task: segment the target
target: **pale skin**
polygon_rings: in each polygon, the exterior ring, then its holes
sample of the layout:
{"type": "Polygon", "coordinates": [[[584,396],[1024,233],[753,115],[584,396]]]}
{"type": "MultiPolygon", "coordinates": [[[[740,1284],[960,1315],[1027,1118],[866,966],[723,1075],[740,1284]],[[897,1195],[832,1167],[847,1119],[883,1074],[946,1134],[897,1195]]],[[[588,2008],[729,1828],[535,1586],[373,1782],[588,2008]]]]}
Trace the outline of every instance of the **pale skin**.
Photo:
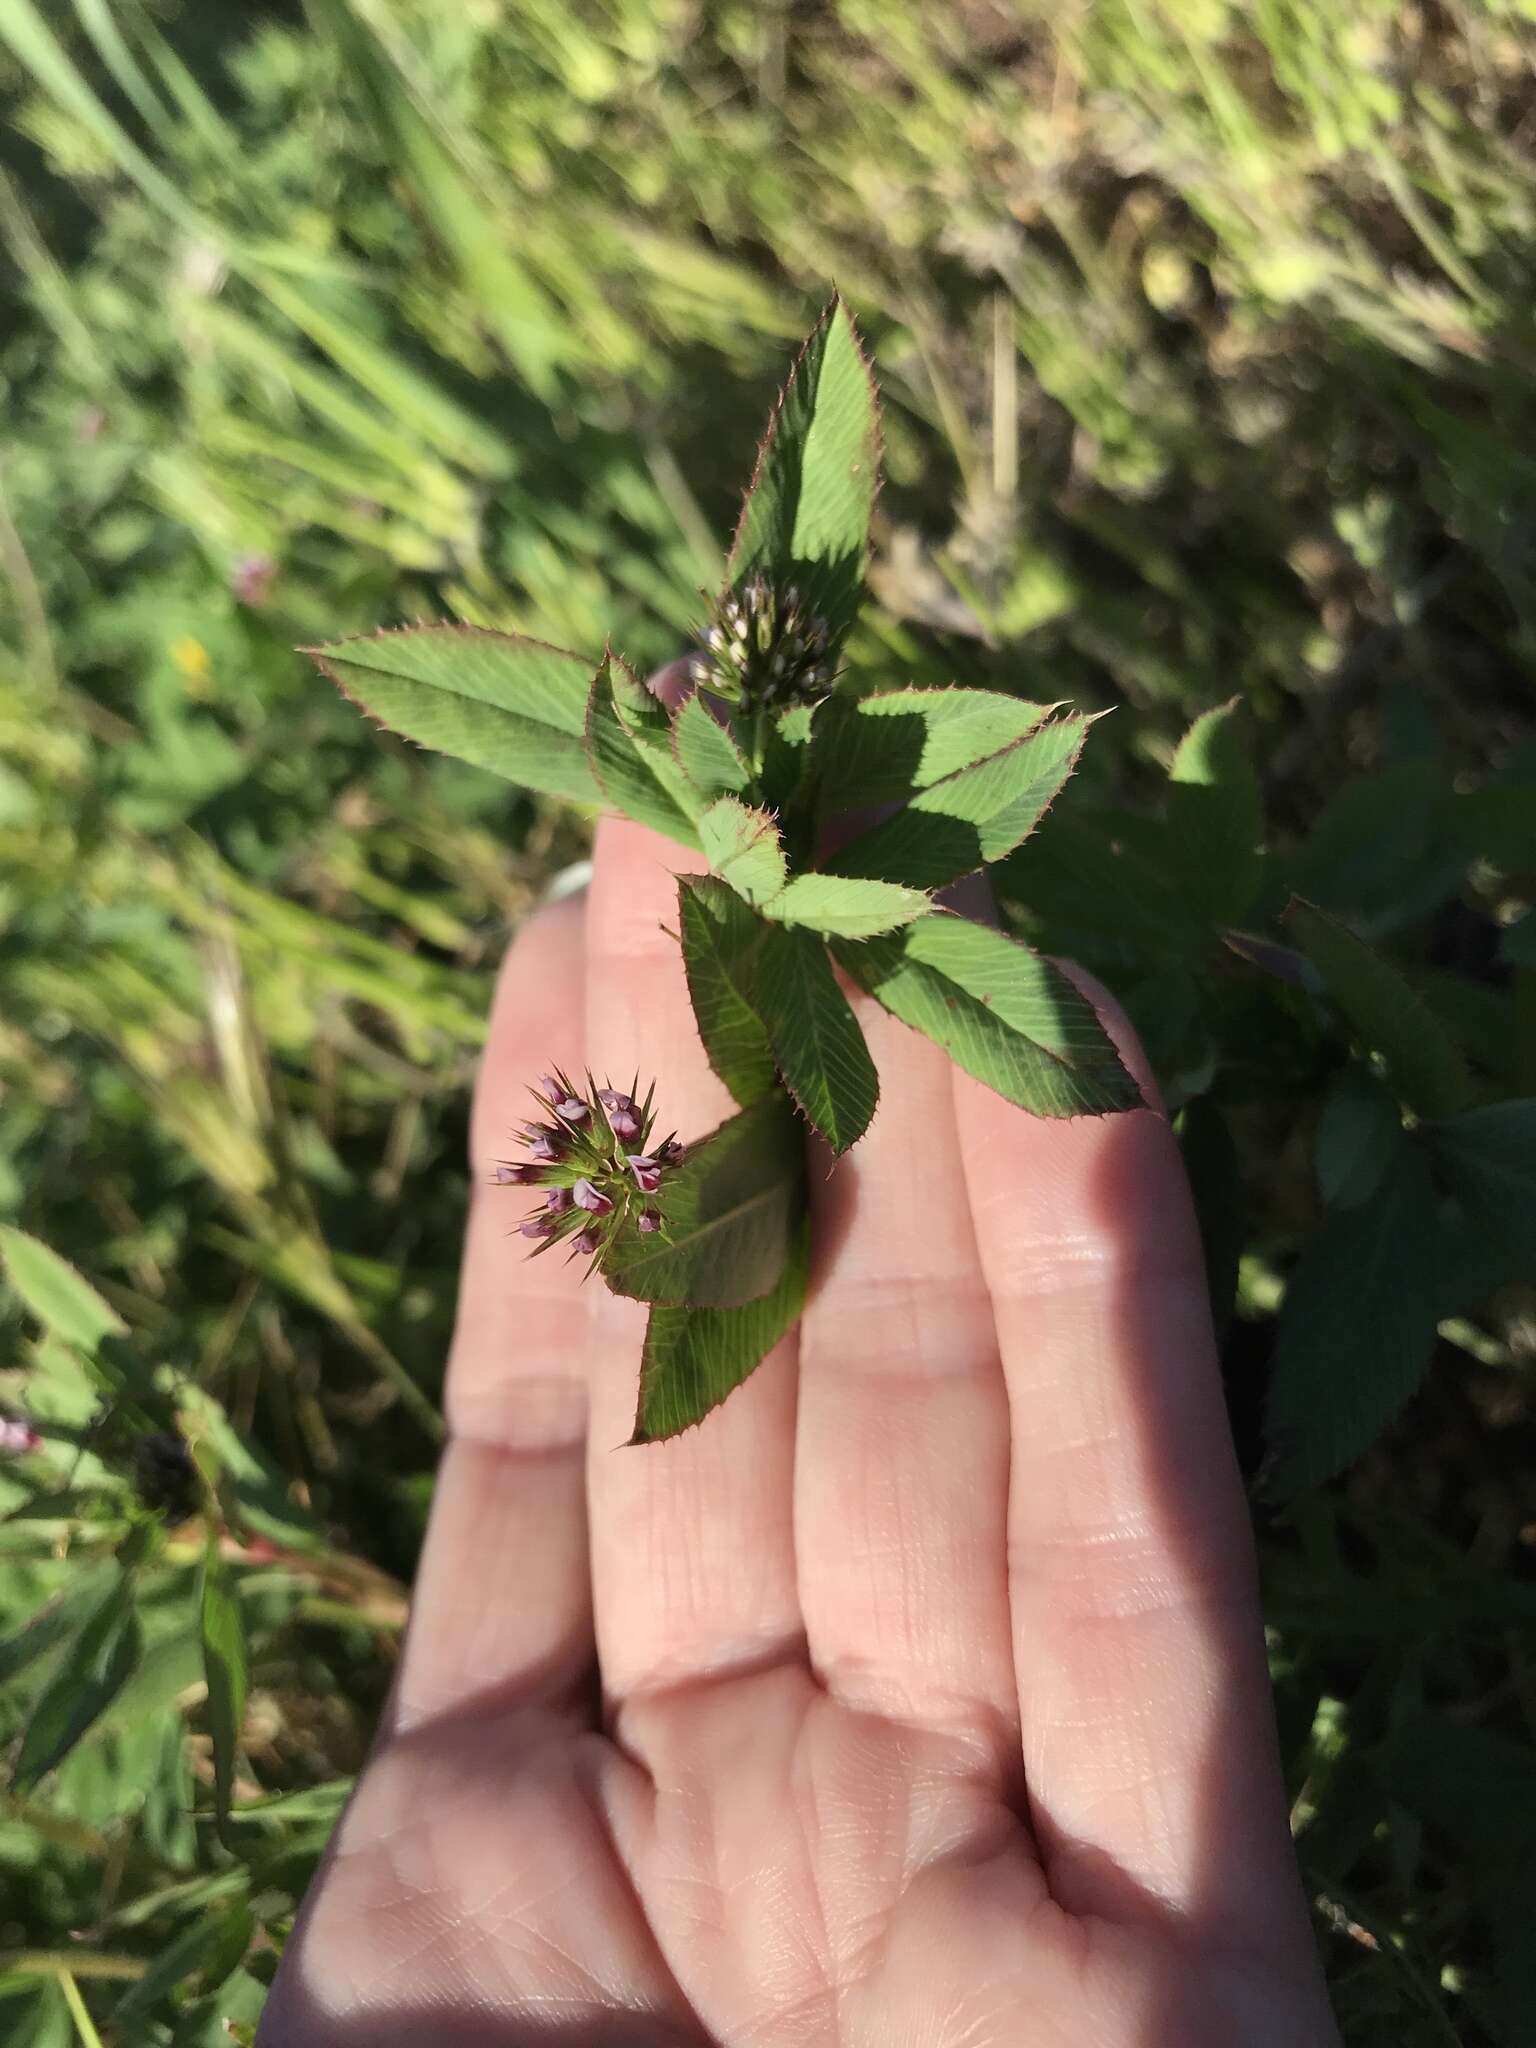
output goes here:
{"type": "MultiPolygon", "coordinates": [[[[874,1007],[860,1006],[883,1086],[874,1126],[846,1160],[812,1155],[819,1272],[800,1328],[702,1427],[661,1446],[624,1449],[646,1312],[508,1234],[531,1204],[518,1190],[481,1186],[472,1209],[447,1398],[451,1432],[389,1719],[290,1942],[259,2037],[271,2048],[1232,2048],[1325,2048],[1336,2042],[1287,1831],[1246,1510],[1224,1416],[1197,1235],[1171,1129],[1154,1107],[1106,1119],[1039,1121],[1005,1104],[874,1007]]],[[[503,969],[475,1104],[471,1163],[482,1184],[545,1070],[656,1078],[661,1126],[700,1136],[732,1109],[697,1040],[674,941],[677,848],[625,822],[604,823],[590,892],[530,920],[503,969]]],[[[1112,1011],[1107,1016],[1133,1066],[1141,1055],[1112,1011]]]]}

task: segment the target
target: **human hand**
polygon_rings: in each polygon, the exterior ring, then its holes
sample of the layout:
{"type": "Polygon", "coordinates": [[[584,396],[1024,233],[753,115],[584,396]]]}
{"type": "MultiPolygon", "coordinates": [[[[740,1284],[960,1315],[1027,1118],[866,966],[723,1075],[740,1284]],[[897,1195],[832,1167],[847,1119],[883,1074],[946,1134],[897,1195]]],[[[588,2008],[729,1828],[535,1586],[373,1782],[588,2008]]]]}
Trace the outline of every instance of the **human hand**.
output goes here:
{"type": "MultiPolygon", "coordinates": [[[[884,1095],[869,1136],[844,1161],[812,1160],[820,1268],[801,1327],[703,1427],[662,1445],[627,1449],[645,1312],[550,1258],[524,1259],[515,1192],[482,1192],[471,1217],[448,1393],[451,1430],[389,1720],[291,1940],[259,2034],[262,2048],[833,2048],[1321,2048],[1335,2040],[1287,1834],[1246,1513],[1223,1412],[1197,1237],[1173,1135],[1155,1110],[1066,1122],[1033,1120],[956,1071],[932,1045],[861,1004],[884,1095]]],[[[624,822],[603,823],[590,895],[539,914],[518,937],[503,972],[473,1115],[477,1178],[526,1113],[526,1084],[548,1067],[657,1078],[658,1113],[688,1138],[731,1111],[699,1045],[673,940],[679,850],[624,822]]]]}

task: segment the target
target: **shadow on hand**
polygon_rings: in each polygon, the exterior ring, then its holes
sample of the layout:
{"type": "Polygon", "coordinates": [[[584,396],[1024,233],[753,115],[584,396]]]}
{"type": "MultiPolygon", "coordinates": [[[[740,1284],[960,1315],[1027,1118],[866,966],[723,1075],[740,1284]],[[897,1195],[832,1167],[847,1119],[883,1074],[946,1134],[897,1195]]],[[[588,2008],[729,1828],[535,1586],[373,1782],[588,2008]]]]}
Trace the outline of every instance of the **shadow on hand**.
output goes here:
{"type": "Polygon", "coordinates": [[[598,2013],[576,2020],[518,2018],[493,2010],[465,2010],[436,2006],[413,2012],[396,2010],[386,2015],[361,2011],[344,2017],[323,2013],[302,1990],[268,2006],[259,2036],[260,2048],[712,2048],[708,2037],[698,2030],[680,2031],[674,2023],[643,2014],[598,2013]]]}

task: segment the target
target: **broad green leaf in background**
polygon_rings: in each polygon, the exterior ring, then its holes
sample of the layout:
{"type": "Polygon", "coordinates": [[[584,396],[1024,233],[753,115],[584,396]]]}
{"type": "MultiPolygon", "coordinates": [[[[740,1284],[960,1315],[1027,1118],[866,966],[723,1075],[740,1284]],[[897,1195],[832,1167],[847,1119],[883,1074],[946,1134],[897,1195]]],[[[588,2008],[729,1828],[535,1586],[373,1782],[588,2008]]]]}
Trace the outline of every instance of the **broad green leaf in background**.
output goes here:
{"type": "Polygon", "coordinates": [[[1536,1262],[1536,1099],[1527,1098],[1477,1107],[1441,1123],[1425,1125],[1424,1134],[1437,1165],[1473,1216],[1478,1226],[1502,1246],[1511,1262],[1510,1278],[1528,1277],[1531,1264],[1536,1262]]]}
{"type": "Polygon", "coordinates": [[[748,902],[757,906],[780,894],[786,884],[787,866],[776,823],[768,813],[747,806],[730,796],[719,798],[701,814],[697,831],[712,869],[748,902]]]}
{"type": "Polygon", "coordinates": [[[231,1805],[235,1762],[244,1716],[248,1677],[248,1663],[244,1623],[237,1594],[219,1550],[219,1533],[211,1530],[203,1561],[199,1601],[199,1622],[207,1690],[207,1706],[214,1761],[216,1811],[221,1831],[227,1826],[231,1805]]]}
{"type": "Polygon", "coordinates": [[[1314,1142],[1314,1159],[1319,1191],[1327,1208],[1355,1207],[1372,1193],[1396,1161],[1406,1140],[1399,1106],[1391,1091],[1366,1068],[1351,1065],[1341,1074],[1322,1105],[1314,1142]]]}
{"type": "Polygon", "coordinates": [[[115,1561],[105,1559],[90,1565],[76,1565],[78,1575],[72,1584],[37,1609],[26,1621],[0,1640],[0,1689],[5,1686],[66,1636],[73,1635],[115,1582],[120,1571],[115,1561]]]}
{"type": "Polygon", "coordinates": [[[646,1235],[629,1222],[615,1234],[603,1263],[604,1276],[616,1292],[649,1302],[729,1309],[768,1294],[780,1283],[805,1207],[803,1132],[787,1097],[776,1089],[689,1148],[685,1162],[667,1175],[658,1203],[664,1219],[663,1232],[646,1235]]]}
{"type": "Polygon", "coordinates": [[[992,929],[937,910],[890,937],[858,944],[836,943],[832,951],[845,972],[895,1016],[943,1046],[956,1063],[1011,1102],[1042,1117],[1098,1114],[1138,1106],[1143,1099],[1089,1002],[1055,964],[992,929]]]}
{"type": "Polygon", "coordinates": [[[1240,924],[1251,908],[1263,874],[1263,820],[1261,791],[1254,764],[1251,731],[1237,699],[1198,717],[1180,743],[1171,768],[1165,813],[1170,857],[1188,898],[1216,925],[1240,924]]]}
{"type": "Polygon", "coordinates": [[[245,1899],[238,1899],[221,1911],[196,1914],[175,1938],[166,1945],[146,1973],[120,2000],[111,2014],[116,2028],[142,2023],[157,2002],[194,1975],[205,1978],[210,1989],[225,1981],[246,1955],[255,1929],[254,1917],[245,1899]]]}
{"type": "Polygon", "coordinates": [[[1449,1117],[1465,1106],[1471,1092],[1464,1056],[1449,1033],[1419,999],[1397,968],[1339,921],[1312,905],[1293,897],[1284,918],[1299,946],[1320,972],[1328,992],[1367,1049],[1380,1055],[1403,1102],[1425,1117],[1449,1117]]]}
{"type": "Polygon", "coordinates": [[[750,966],[745,956],[762,926],[737,894],[716,877],[679,877],[679,932],[694,1019],[711,1066],[741,1107],[749,1106],[775,1086],[775,1063],[765,1023],[743,990],[751,985],[750,966]]]}
{"type": "Polygon", "coordinates": [[[701,844],[693,823],[645,753],[640,751],[621,717],[615,699],[612,665],[606,657],[591,680],[586,712],[586,751],[600,796],[619,812],[692,848],[701,844]]]}
{"type": "Polygon", "coordinates": [[[823,708],[816,722],[812,751],[824,803],[842,811],[902,799],[1015,744],[1038,726],[1052,708],[992,691],[958,688],[930,689],[909,688],[857,698],[838,693],[823,708]]]}
{"type": "Polygon", "coordinates": [[[1486,1728],[1439,1716],[1416,1721],[1392,1735],[1379,1762],[1391,1797],[1454,1844],[1464,1862],[1470,1888],[1492,1933],[1496,2014],[1504,2040],[1513,2046],[1536,2038],[1536,1946],[1530,1939],[1530,1903],[1536,1887],[1536,1763],[1527,1744],[1486,1728]]]}
{"type": "Polygon", "coordinates": [[[764,1046],[806,1118],[836,1153],[847,1150],[866,1130],[878,1099],[878,1078],[860,1027],[838,985],[823,944],[809,933],[786,930],[764,921],[715,877],[684,877],[680,883],[685,949],[692,986],[696,959],[727,986],[735,1002],[722,1052],[719,1042],[719,1001],[711,1009],[711,1031],[702,1033],[713,1064],[736,1093],[732,1076],[740,1044],[747,1041],[759,1057],[764,1046]],[[760,1037],[749,1040],[749,1021],[760,1037]]]}
{"type": "Polygon", "coordinates": [[[806,342],[772,416],[741,515],[727,570],[734,588],[757,572],[777,586],[797,585],[810,611],[828,622],[834,652],[858,610],[879,459],[878,411],[873,381],[853,321],[841,299],[833,299],[806,342]]]}
{"type": "Polygon", "coordinates": [[[416,743],[457,757],[518,784],[576,802],[594,804],[601,800],[587,756],[585,733],[592,664],[581,657],[522,637],[450,624],[397,629],[307,649],[324,673],[371,717],[416,743]]]}
{"type": "Polygon", "coordinates": [[[1172,959],[1209,954],[1212,929],[1174,879],[1163,822],[1118,811],[1091,811],[1065,804],[1053,807],[1023,848],[994,867],[989,877],[998,900],[1024,909],[1034,929],[1044,927],[1052,947],[1071,954],[1120,961],[1141,959],[1160,971],[1172,959]]]}
{"type": "Polygon", "coordinates": [[[1310,1239],[1288,1283],[1278,1333],[1266,1417],[1266,1434],[1274,1488],[1285,1495],[1318,1484],[1364,1452],[1417,1388],[1430,1361],[1436,1332],[1438,1219],[1433,1187],[1422,1151],[1409,1148],[1391,1175],[1364,1204],[1328,1214],[1310,1239]]]}
{"type": "Polygon", "coordinates": [[[826,864],[835,873],[876,877],[924,888],[937,888],[1011,852],[1031,833],[1073,770],[1089,721],[1071,716],[1045,723],[1003,749],[918,791],[897,814],[839,849],[826,864]]]}
{"type": "Polygon", "coordinates": [[[13,1790],[24,1794],[67,1756],[120,1692],[138,1666],[142,1646],[132,1575],[124,1571],[87,1620],[34,1706],[13,1771],[13,1790]]]}
{"type": "Polygon", "coordinates": [[[734,1308],[717,1309],[659,1305],[651,1309],[641,1366],[638,1408],[632,1444],[660,1441],[694,1425],[744,1381],[796,1321],[805,1302],[810,1267],[810,1229],[808,1217],[799,1226],[778,1284],[766,1295],[734,1308]]]}
{"type": "Polygon", "coordinates": [[[750,768],[728,731],[714,718],[696,693],[685,700],[672,721],[672,746],[678,766],[700,797],[706,800],[722,795],[739,795],[750,784],[750,768]]]}
{"type": "Polygon", "coordinates": [[[795,876],[780,892],[761,906],[765,916],[787,926],[799,926],[828,936],[856,940],[889,932],[913,921],[930,908],[930,899],[922,889],[857,875],[817,872],[795,876]]]}
{"type": "Polygon", "coordinates": [[[77,1270],[36,1237],[10,1226],[0,1226],[0,1251],[8,1281],[28,1310],[56,1335],[83,1352],[93,1353],[106,1337],[125,1335],[127,1326],[77,1270]]]}

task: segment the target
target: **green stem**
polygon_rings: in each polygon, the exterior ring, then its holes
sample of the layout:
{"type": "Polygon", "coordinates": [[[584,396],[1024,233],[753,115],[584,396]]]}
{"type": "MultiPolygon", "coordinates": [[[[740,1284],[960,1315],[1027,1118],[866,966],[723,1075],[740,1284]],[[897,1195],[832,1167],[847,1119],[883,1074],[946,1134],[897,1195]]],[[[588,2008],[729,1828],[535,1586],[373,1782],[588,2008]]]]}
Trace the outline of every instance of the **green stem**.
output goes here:
{"type": "Polygon", "coordinates": [[[70,1970],[61,1968],[58,1973],[58,1980],[83,2048],[103,2048],[102,2042],[73,1975],[70,1970]]]}

